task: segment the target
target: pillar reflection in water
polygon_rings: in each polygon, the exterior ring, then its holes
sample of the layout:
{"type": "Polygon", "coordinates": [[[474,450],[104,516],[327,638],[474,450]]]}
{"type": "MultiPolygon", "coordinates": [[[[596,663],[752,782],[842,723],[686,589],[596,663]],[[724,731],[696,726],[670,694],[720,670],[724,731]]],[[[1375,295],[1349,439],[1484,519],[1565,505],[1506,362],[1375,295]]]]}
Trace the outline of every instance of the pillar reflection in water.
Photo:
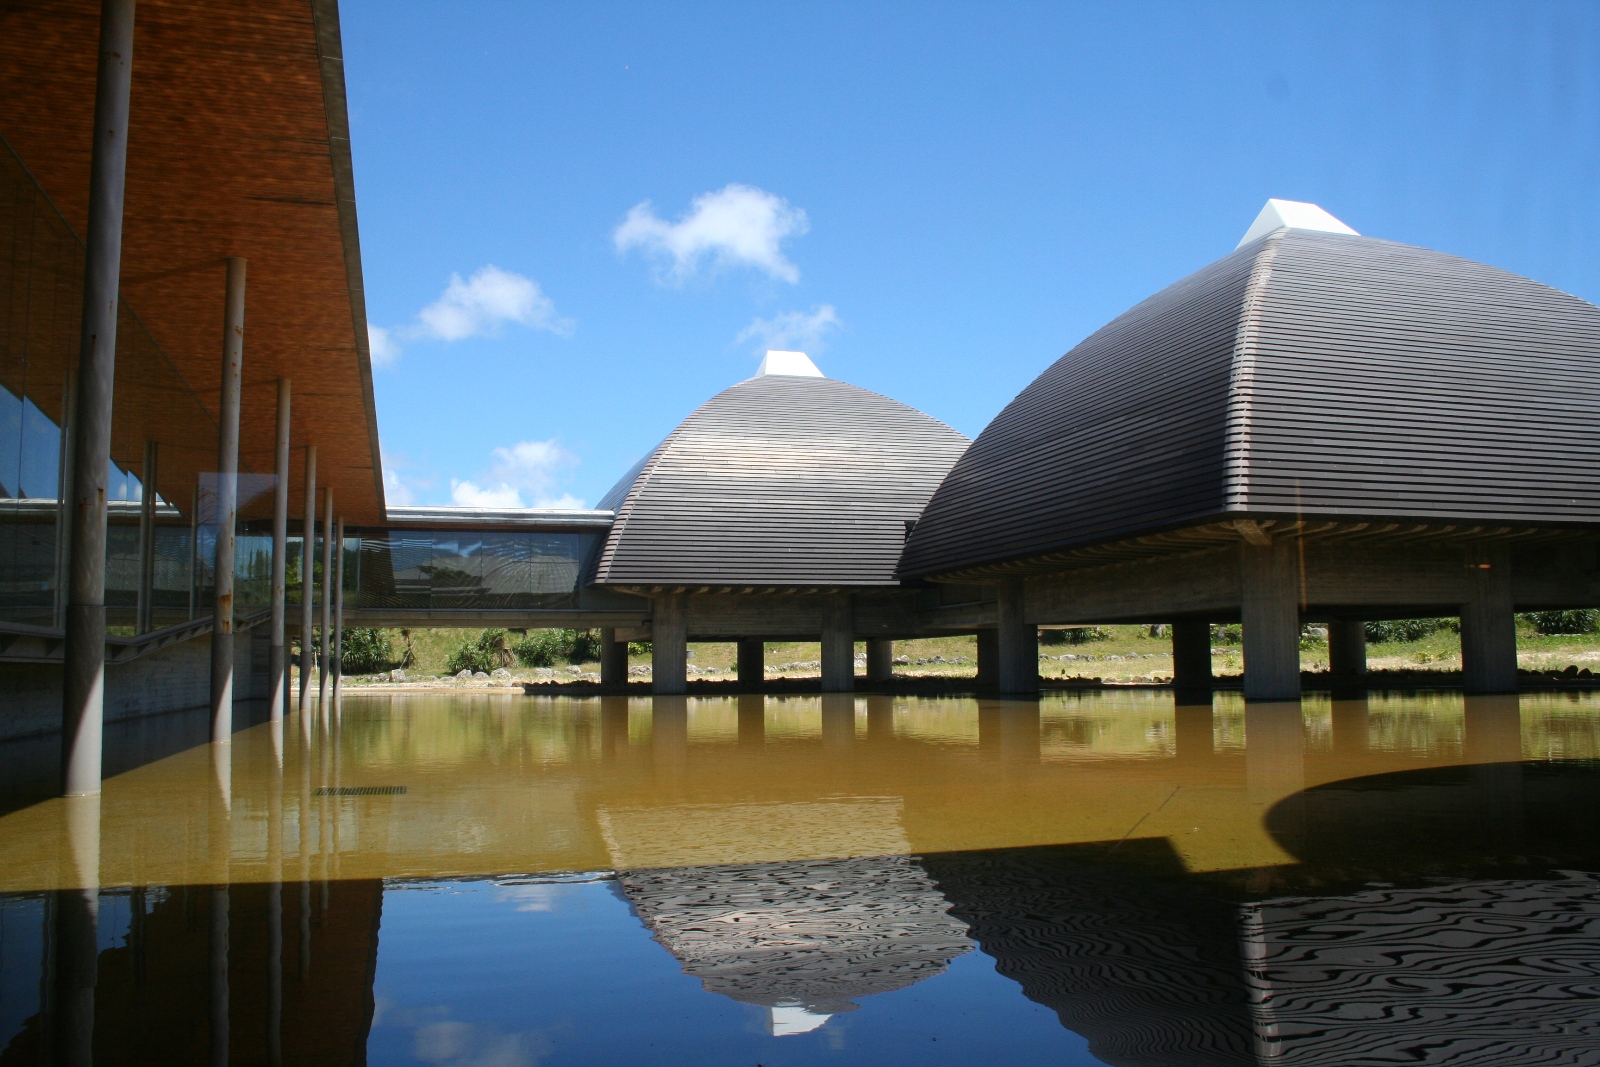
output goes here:
{"type": "Polygon", "coordinates": [[[759,694],[747,694],[737,697],[737,738],[740,746],[758,749],[765,744],[765,697],[759,694]]]}
{"type": "Polygon", "coordinates": [[[232,742],[213,742],[211,746],[214,776],[210,810],[209,844],[214,875],[209,897],[209,1062],[216,1067],[229,1063],[231,1035],[230,1016],[229,952],[231,932],[230,923],[230,880],[232,789],[232,742]]]}
{"type": "Polygon", "coordinates": [[[853,695],[841,693],[825,693],[821,698],[821,720],[822,740],[825,747],[842,749],[851,746],[855,739],[856,713],[856,701],[853,695]]]}
{"type": "Polygon", "coordinates": [[[601,760],[616,760],[625,754],[629,741],[629,700],[625,697],[612,696],[600,698],[601,760]]]}
{"type": "Polygon", "coordinates": [[[870,696],[866,698],[867,714],[867,737],[870,742],[878,743],[892,741],[895,736],[895,703],[893,697],[883,696],[870,696]]]}
{"type": "Polygon", "coordinates": [[[1209,691],[1202,700],[1180,698],[1174,709],[1174,745],[1176,758],[1185,762],[1200,762],[1211,758],[1215,755],[1214,732],[1214,715],[1209,691]]]}
{"type": "Polygon", "coordinates": [[[1476,794],[1480,798],[1482,825],[1492,848],[1514,852],[1524,837],[1524,773],[1522,757],[1520,700],[1517,694],[1465,695],[1463,758],[1470,765],[1476,794]]]}
{"type": "Polygon", "coordinates": [[[62,801],[66,845],[61,883],[68,887],[52,894],[51,965],[54,973],[50,991],[51,1040],[56,1063],[86,1067],[93,1062],[93,1041],[98,964],[101,796],[95,794],[65,797],[62,801]]]}
{"type": "Polygon", "coordinates": [[[1304,730],[1303,708],[1299,701],[1271,702],[1264,701],[1246,703],[1246,786],[1251,803],[1264,809],[1273,808],[1279,820],[1279,843],[1293,852],[1305,835],[1302,793],[1305,787],[1304,730]]]}
{"type": "Polygon", "coordinates": [[[979,751],[982,757],[1010,764],[1037,764],[1040,760],[1041,727],[1039,702],[1012,699],[980,701],[978,705],[979,751]]]}
{"type": "Polygon", "coordinates": [[[1331,705],[1331,723],[1333,747],[1336,753],[1353,756],[1365,755],[1369,751],[1370,713],[1368,700],[1364,693],[1358,697],[1340,698],[1337,694],[1331,705]]]}
{"type": "Polygon", "coordinates": [[[681,773],[687,763],[688,743],[688,698],[680,695],[657,695],[651,699],[652,721],[651,746],[653,762],[658,771],[681,773]]]}

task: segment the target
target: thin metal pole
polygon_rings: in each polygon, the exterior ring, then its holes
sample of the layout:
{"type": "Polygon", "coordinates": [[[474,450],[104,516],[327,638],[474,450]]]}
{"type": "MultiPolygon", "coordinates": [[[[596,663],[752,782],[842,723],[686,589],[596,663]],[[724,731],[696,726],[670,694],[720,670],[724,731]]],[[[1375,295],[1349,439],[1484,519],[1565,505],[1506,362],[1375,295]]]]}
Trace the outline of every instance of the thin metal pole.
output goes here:
{"type": "Polygon", "coordinates": [[[277,413],[274,502],[272,537],[271,639],[269,658],[269,720],[280,721],[288,711],[287,659],[285,648],[287,540],[287,523],[289,490],[290,428],[290,379],[279,379],[277,383],[277,413]]]}
{"type": "MultiPolygon", "coordinates": [[[[311,655],[314,615],[314,569],[316,530],[316,504],[317,450],[315,444],[306,447],[305,472],[305,496],[302,524],[300,663],[298,710],[303,717],[309,714],[309,684],[311,676],[311,655]]],[[[309,739],[309,719],[302,727],[302,731],[309,739]]]]}
{"type": "Polygon", "coordinates": [[[138,593],[136,619],[136,633],[149,633],[153,628],[153,610],[155,543],[155,526],[159,453],[159,444],[155,441],[146,441],[141,478],[141,492],[138,593]]]}
{"type": "Polygon", "coordinates": [[[339,705],[342,674],[343,632],[345,536],[344,522],[341,516],[336,525],[335,549],[337,556],[333,589],[334,601],[334,624],[332,680],[335,710],[339,705]]]}
{"type": "Polygon", "coordinates": [[[324,490],[324,501],[322,561],[323,587],[320,608],[319,676],[319,703],[326,713],[330,694],[329,689],[331,607],[332,551],[334,535],[333,522],[333,491],[330,487],[324,490]]]}
{"type": "Polygon", "coordinates": [[[55,627],[64,628],[70,585],[67,576],[69,572],[72,523],[72,479],[74,468],[74,445],[76,418],[77,373],[75,368],[69,368],[64,378],[61,413],[61,436],[59,449],[55,568],[56,584],[52,620],[55,627]]]}
{"type": "Polygon", "coordinates": [[[223,357],[219,420],[217,487],[217,534],[215,546],[215,604],[212,629],[211,666],[211,686],[212,742],[229,742],[232,736],[234,663],[234,564],[237,515],[237,477],[245,299],[246,266],[243,258],[229,257],[227,266],[223,357]]]}
{"type": "Polygon", "coordinates": [[[189,545],[189,590],[188,617],[191,621],[196,617],[198,597],[199,553],[198,541],[199,533],[199,518],[201,502],[201,493],[199,483],[194,486],[191,514],[189,545]]]}
{"type": "Polygon", "coordinates": [[[62,788],[65,795],[96,794],[101,788],[106,626],[105,595],[106,522],[127,143],[135,0],[102,1],[77,395],[71,426],[73,436],[72,517],[67,579],[69,587],[64,623],[62,788]]]}

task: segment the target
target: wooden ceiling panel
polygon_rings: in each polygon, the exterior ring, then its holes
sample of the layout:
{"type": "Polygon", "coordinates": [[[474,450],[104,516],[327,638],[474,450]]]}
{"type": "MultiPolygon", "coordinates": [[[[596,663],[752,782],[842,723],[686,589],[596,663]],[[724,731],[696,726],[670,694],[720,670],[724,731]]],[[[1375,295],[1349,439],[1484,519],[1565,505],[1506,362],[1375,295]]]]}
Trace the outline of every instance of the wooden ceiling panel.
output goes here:
{"type": "MultiPolygon", "coordinates": [[[[319,483],[332,486],[338,511],[355,523],[383,521],[382,486],[354,211],[336,5],[332,0],[270,0],[246,5],[140,0],[136,18],[121,291],[209,412],[218,411],[225,257],[242,256],[248,263],[241,462],[258,473],[272,470],[276,378],[293,381],[291,514],[299,512],[301,447],[314,442],[319,448],[319,483]]],[[[0,2],[0,133],[4,134],[76,231],[83,234],[86,218],[99,4],[87,0],[50,3],[0,2]]]]}

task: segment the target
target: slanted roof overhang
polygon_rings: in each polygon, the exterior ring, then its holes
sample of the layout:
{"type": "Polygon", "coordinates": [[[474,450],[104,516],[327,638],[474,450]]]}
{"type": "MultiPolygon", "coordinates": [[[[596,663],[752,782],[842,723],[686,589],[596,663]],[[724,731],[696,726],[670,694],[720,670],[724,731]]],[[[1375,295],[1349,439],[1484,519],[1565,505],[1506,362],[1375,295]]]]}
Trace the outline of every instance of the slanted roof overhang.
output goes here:
{"type": "MultiPolygon", "coordinates": [[[[219,397],[225,258],[238,255],[248,261],[240,461],[258,474],[272,471],[277,378],[293,380],[292,446],[318,445],[318,483],[333,488],[336,510],[352,523],[382,523],[384,502],[366,323],[336,0],[267,0],[242,6],[183,0],[140,0],[136,18],[122,267],[122,295],[214,416],[219,397]]],[[[81,237],[86,223],[100,4],[94,0],[0,5],[0,131],[81,237]]],[[[297,452],[291,463],[291,514],[300,512],[302,460],[297,452]]],[[[256,500],[246,518],[270,508],[270,495],[256,500]]]]}

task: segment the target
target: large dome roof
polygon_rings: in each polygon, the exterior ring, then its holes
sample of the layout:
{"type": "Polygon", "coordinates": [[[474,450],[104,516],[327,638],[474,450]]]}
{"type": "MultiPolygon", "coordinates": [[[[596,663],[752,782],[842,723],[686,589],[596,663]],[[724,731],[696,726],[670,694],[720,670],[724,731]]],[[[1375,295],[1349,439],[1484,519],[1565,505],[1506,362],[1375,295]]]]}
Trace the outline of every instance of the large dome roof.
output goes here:
{"type": "Polygon", "coordinates": [[[893,585],[908,522],[916,519],[945,474],[970,443],[964,436],[925,414],[867,390],[820,376],[768,373],[727,388],[694,412],[612,491],[602,505],[618,512],[594,578],[601,584],[830,585],[893,585]]]}
{"type": "Polygon", "coordinates": [[[1600,308],[1524,277],[1438,252],[1351,234],[1278,229],[1163,290],[1111,322],[1057,361],[1007,406],[964,454],[928,505],[906,548],[901,574],[923,576],[1001,563],[1229,516],[1250,515],[1473,523],[1564,524],[1600,520],[1600,308]]]}

